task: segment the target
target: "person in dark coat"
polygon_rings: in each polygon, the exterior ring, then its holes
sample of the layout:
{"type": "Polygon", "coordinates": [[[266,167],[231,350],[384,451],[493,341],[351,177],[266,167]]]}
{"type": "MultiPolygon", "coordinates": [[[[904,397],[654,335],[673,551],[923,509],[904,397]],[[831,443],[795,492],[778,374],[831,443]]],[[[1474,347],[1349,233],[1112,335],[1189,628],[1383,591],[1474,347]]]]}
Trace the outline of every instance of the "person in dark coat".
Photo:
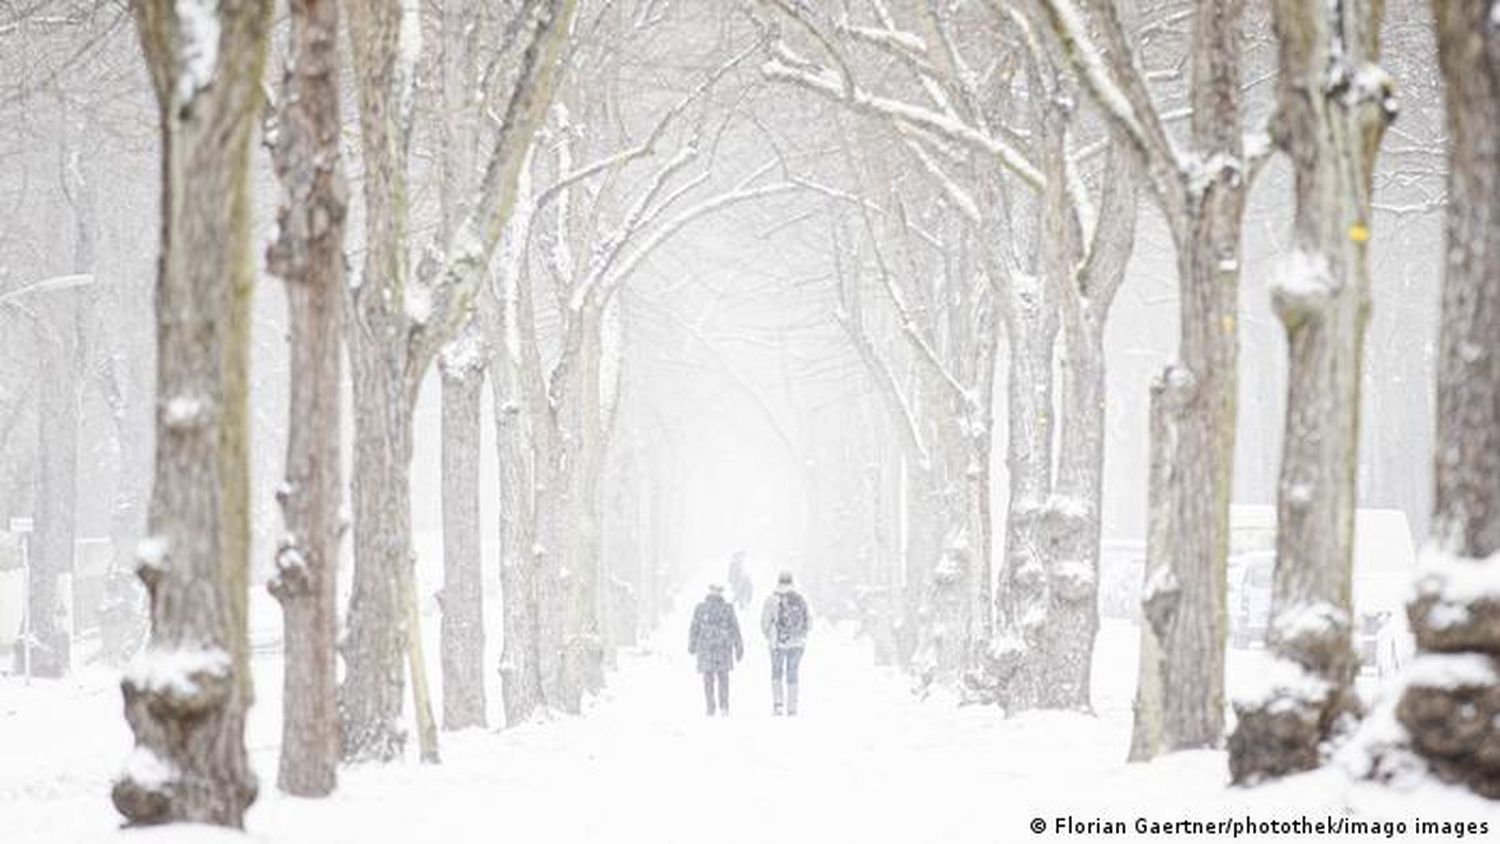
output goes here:
{"type": "Polygon", "coordinates": [[[729,674],[735,663],[743,657],[743,641],[734,608],[723,598],[723,585],[716,584],[709,586],[709,594],[696,607],[690,628],[689,653],[697,656],[697,669],[702,675],[707,714],[711,716],[717,713],[727,716],[729,708],[729,674]],[[717,686],[717,707],[715,696],[717,686]]]}

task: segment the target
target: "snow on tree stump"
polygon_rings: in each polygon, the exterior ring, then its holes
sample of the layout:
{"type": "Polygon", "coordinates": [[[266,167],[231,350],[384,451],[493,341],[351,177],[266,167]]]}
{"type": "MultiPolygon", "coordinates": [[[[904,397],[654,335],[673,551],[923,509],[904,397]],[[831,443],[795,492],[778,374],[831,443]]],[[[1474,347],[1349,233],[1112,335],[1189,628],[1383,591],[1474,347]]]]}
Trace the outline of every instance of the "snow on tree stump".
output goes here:
{"type": "Polygon", "coordinates": [[[1422,654],[1410,667],[1396,707],[1396,717],[1409,736],[1411,746],[1425,757],[1434,775],[1447,782],[1462,784],[1490,799],[1500,799],[1500,660],[1491,655],[1475,653],[1437,654],[1422,654]]]}
{"type": "Polygon", "coordinates": [[[1425,554],[1407,613],[1421,654],[1408,671],[1396,707],[1396,718],[1409,736],[1410,746],[1425,757],[1434,775],[1447,782],[1460,783],[1489,798],[1500,799],[1500,594],[1491,565],[1434,553],[1425,554]]]}
{"type": "Polygon", "coordinates": [[[1356,667],[1349,641],[1350,626],[1347,614],[1330,605],[1321,603],[1294,607],[1278,616],[1271,629],[1270,650],[1275,654],[1258,684],[1237,695],[1233,703],[1238,722],[1229,740],[1229,762],[1233,784],[1250,785],[1317,767],[1326,758],[1331,739],[1339,735],[1359,713],[1358,701],[1346,692],[1356,667]]]}

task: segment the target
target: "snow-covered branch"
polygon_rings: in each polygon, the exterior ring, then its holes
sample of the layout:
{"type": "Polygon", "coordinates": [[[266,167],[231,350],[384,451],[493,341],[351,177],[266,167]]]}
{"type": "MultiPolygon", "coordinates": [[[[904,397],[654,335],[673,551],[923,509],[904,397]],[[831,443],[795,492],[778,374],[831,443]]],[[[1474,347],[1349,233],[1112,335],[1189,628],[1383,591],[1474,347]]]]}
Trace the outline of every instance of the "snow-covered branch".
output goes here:
{"type": "Polygon", "coordinates": [[[875,95],[852,82],[844,84],[834,72],[826,69],[813,69],[781,47],[776,56],[763,65],[762,72],[769,79],[799,86],[826,98],[846,105],[856,112],[904,125],[977,150],[992,157],[1002,166],[1033,187],[1040,189],[1043,179],[1041,173],[1024,155],[1009,144],[951,116],[905,102],[875,95]]]}

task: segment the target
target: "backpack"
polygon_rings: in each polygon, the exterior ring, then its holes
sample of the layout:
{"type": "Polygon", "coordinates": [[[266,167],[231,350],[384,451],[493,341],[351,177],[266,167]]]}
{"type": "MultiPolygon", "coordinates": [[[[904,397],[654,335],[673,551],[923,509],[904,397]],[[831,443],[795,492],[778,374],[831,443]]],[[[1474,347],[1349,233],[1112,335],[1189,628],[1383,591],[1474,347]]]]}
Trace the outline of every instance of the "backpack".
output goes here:
{"type": "Polygon", "coordinates": [[[808,612],[805,600],[797,592],[789,592],[779,596],[776,622],[777,636],[779,643],[802,638],[806,635],[808,627],[808,612]]]}

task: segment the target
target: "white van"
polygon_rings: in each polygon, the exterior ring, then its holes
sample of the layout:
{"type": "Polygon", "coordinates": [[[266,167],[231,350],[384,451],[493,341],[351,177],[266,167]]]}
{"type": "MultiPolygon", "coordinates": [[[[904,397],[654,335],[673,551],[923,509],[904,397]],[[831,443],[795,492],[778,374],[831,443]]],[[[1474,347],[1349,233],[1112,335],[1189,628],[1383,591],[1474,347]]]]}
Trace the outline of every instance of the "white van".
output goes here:
{"type": "MultiPolygon", "coordinates": [[[[1397,669],[1408,658],[1414,647],[1404,611],[1404,603],[1416,566],[1416,556],[1407,518],[1401,510],[1365,508],[1356,511],[1353,588],[1355,646],[1363,669],[1384,675],[1397,669]]],[[[1269,619],[1275,554],[1275,507],[1261,505],[1234,505],[1231,509],[1231,547],[1228,576],[1231,646],[1242,648],[1263,644],[1269,619]]]]}

